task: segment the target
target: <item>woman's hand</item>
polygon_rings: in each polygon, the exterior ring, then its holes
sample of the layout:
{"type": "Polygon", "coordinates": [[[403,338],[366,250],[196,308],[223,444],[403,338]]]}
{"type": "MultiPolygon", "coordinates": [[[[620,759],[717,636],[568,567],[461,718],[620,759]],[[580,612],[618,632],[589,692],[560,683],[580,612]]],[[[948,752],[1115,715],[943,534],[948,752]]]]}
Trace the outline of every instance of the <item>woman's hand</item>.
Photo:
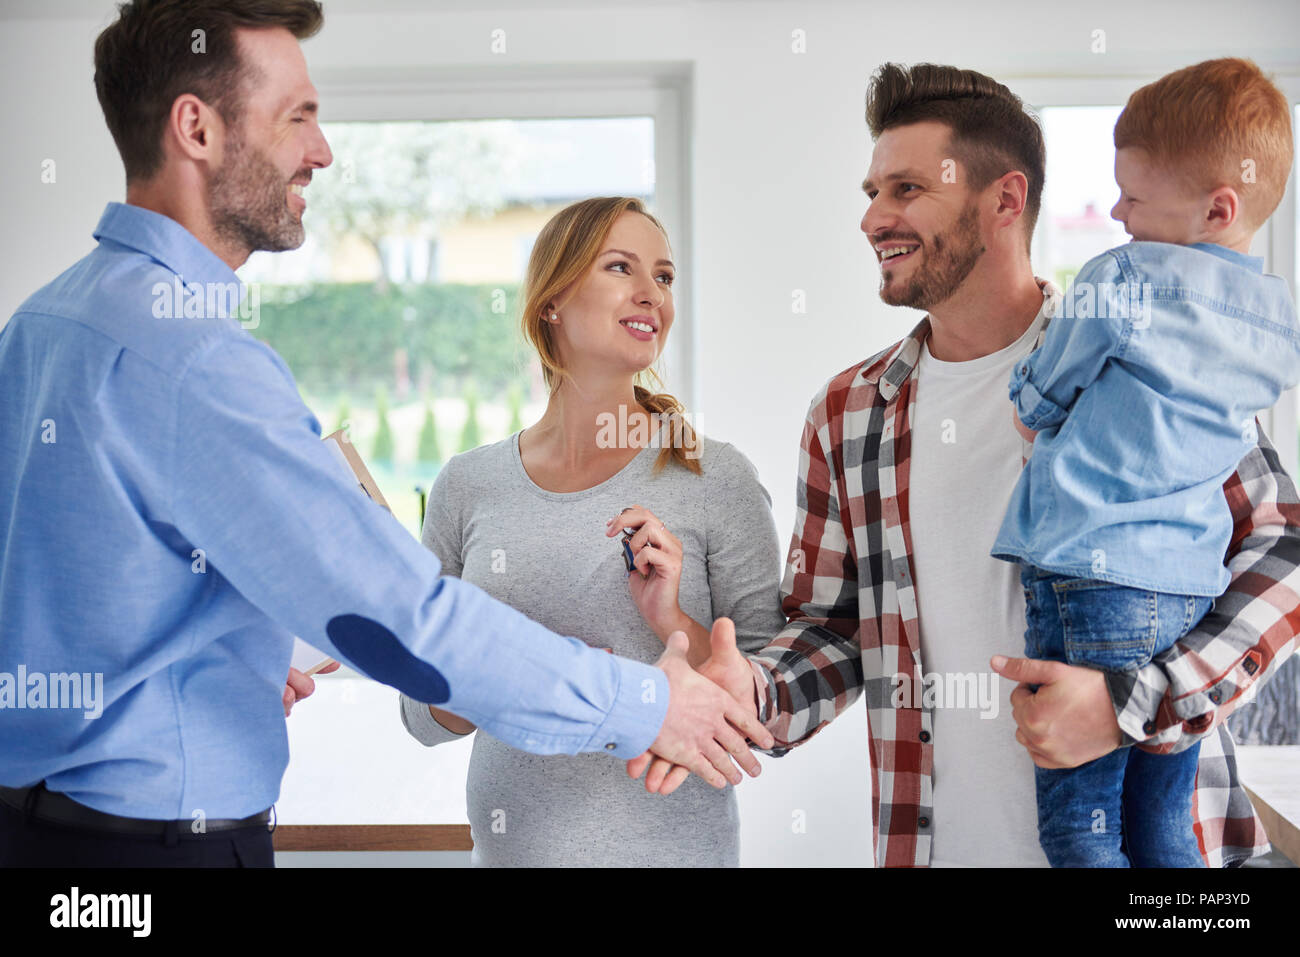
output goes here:
{"type": "Polygon", "coordinates": [[[629,591],[643,618],[664,642],[672,632],[683,628],[684,615],[678,603],[678,596],[683,554],[682,544],[651,511],[640,506],[633,506],[607,521],[606,537],[621,536],[625,527],[636,529],[628,544],[634,557],[634,567],[629,576],[629,591]]]}

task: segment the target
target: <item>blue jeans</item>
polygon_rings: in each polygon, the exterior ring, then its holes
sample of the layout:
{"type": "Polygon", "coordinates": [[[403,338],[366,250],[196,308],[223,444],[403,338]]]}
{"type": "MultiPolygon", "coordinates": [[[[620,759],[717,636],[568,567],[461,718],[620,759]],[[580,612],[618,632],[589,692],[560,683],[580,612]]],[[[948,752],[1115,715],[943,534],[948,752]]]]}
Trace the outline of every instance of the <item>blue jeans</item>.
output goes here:
{"type": "MultiPolygon", "coordinates": [[[[1133,747],[1120,749],[1074,769],[1035,769],[1040,843],[1053,867],[1204,867],[1193,828],[1192,801],[1200,745],[1173,754],[1155,755],[1133,747]]],[[[1026,600],[1026,656],[1113,672],[1135,671],[1191,630],[1212,606],[1212,598],[1147,591],[1095,580],[1060,575],[1022,565],[1021,578],[1026,600]]]]}

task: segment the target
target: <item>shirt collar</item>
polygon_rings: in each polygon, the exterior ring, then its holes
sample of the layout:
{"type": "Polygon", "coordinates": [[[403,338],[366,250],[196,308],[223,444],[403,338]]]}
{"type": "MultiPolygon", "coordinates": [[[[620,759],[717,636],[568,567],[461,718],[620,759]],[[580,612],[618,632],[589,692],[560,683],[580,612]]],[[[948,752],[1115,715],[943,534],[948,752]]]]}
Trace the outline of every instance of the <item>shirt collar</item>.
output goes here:
{"type": "Polygon", "coordinates": [[[239,283],[236,274],[229,266],[178,222],[162,214],[134,205],[110,201],[93,233],[95,240],[108,240],[147,255],[178,275],[184,283],[204,282],[239,283]]]}
{"type": "Polygon", "coordinates": [[[1263,258],[1241,253],[1218,244],[1206,243],[1193,243],[1188,248],[1193,248],[1219,257],[1231,263],[1241,266],[1259,274],[1263,273],[1264,262],[1263,258]]]}
{"type": "MultiPolygon", "coordinates": [[[[922,348],[930,332],[930,320],[927,314],[893,350],[863,371],[863,379],[877,386],[879,395],[887,402],[892,400],[901,386],[914,372],[918,364],[922,348]]],[[[1040,344],[1048,322],[1058,309],[1062,298],[1062,293],[1059,287],[1052,281],[1034,277],[1043,295],[1043,303],[1034,321],[1044,317],[1043,327],[1036,339],[1035,348],[1040,344]]]]}

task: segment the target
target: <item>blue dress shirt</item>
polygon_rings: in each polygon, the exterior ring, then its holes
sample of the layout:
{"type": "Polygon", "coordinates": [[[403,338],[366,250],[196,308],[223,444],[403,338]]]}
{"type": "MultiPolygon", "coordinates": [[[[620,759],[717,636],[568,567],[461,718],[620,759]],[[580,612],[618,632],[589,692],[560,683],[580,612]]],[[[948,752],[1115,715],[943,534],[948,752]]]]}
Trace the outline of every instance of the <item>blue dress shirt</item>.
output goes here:
{"type": "Polygon", "coordinates": [[[1024,426],[1038,431],[1031,456],[1015,488],[992,554],[1062,574],[1183,595],[1219,596],[1231,579],[1223,563],[1233,524],[1221,487],[1256,441],[1255,416],[1300,381],[1300,325],[1285,281],[1263,273],[1263,260],[1216,245],[1133,242],[1098,255],[1083,267],[1062,302],[1063,314],[1050,320],[1038,349],[1013,370],[1009,392],[1024,426]]]}
{"type": "Polygon", "coordinates": [[[658,734],[670,698],[664,672],[556,635],[466,582],[440,576],[440,563],[388,513],[364,496],[325,444],[283,361],[228,314],[200,316],[240,282],[230,268],[173,219],[142,208],[111,202],[96,229],[97,248],[26,301],[0,333],[0,784],[18,788],[40,781],[94,809],[139,818],[244,817],[275,802],[289,753],[281,700],[295,633],[369,676],[463,716],[505,743],[535,753],[603,752],[625,759],[645,751],[658,734]],[[99,712],[71,699],[67,675],[103,680],[99,712]]]}

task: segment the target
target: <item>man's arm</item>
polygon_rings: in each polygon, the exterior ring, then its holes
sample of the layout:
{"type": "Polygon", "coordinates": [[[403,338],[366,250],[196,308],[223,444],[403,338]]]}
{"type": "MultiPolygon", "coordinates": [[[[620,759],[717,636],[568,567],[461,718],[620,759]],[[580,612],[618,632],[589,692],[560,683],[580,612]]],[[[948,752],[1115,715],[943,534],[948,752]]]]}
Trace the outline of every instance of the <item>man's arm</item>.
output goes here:
{"type": "Polygon", "coordinates": [[[1128,741],[1144,741],[1144,749],[1163,753],[1181,750],[1205,737],[1275,673],[1296,649],[1300,618],[1300,498],[1293,482],[1282,467],[1275,450],[1259,429],[1259,439],[1223,487],[1235,527],[1224,563],[1233,576],[1228,588],[1197,627],[1135,674],[1107,676],[1117,720],[1128,741]]]}
{"type": "Polygon", "coordinates": [[[770,643],[750,656],[760,719],[776,739],[771,753],[778,757],[808,740],[854,702],[864,689],[859,635],[858,572],[846,533],[837,481],[827,451],[831,443],[824,396],[810,407],[801,441],[795,524],[782,587],[782,609],[789,622],[770,643]]]}
{"type": "Polygon", "coordinates": [[[386,513],[358,493],[319,440],[319,425],[300,400],[284,363],[262,344],[244,336],[214,342],[179,371],[175,394],[159,398],[172,412],[170,452],[150,470],[168,478],[170,519],[186,541],[205,551],[209,566],[276,622],[347,664],[422,701],[446,706],[512,746],[536,753],[573,753],[598,750],[629,758],[649,748],[674,752],[716,786],[723,786],[722,767],[738,780],[722,748],[757,766],[747,748],[725,719],[766,740],[763,729],[669,649],[658,668],[604,654],[571,637],[560,637],[466,582],[441,576],[439,561],[386,513]]]}
{"type": "MultiPolygon", "coordinates": [[[[823,439],[826,405],[824,392],[810,406],[801,443],[795,527],[782,592],[782,608],[789,621],[773,640],[747,657],[737,647],[734,627],[726,617],[715,620],[710,634],[711,654],[699,671],[726,691],[750,714],[756,713],[774,739],[773,747],[765,750],[778,758],[810,738],[856,700],[864,688],[858,634],[857,572],[844,529],[833,469],[823,450],[831,444],[828,431],[823,439]]],[[[646,790],[669,795],[687,778],[687,770],[646,753],[628,762],[628,774],[635,779],[646,773],[646,790]]]]}

